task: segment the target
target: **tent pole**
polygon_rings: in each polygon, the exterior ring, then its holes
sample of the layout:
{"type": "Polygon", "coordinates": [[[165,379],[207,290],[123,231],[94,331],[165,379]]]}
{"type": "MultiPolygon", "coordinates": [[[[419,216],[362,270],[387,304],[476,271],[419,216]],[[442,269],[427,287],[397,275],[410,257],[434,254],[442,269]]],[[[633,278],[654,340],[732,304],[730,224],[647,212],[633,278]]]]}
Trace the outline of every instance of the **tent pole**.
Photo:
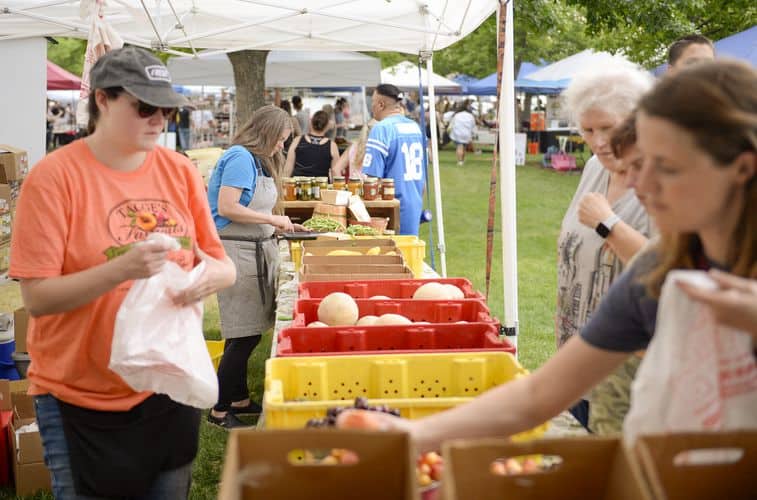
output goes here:
{"type": "Polygon", "coordinates": [[[444,230],[442,204],[442,196],[440,179],[439,160],[439,152],[437,136],[437,131],[436,114],[433,110],[435,99],[434,85],[432,80],[433,70],[432,56],[430,54],[426,61],[427,69],[427,83],[430,113],[429,114],[429,121],[431,136],[433,173],[434,181],[435,207],[435,216],[437,223],[438,250],[441,264],[441,277],[447,277],[446,262],[445,235],[444,230]]]}
{"type": "Polygon", "coordinates": [[[499,108],[499,141],[501,146],[500,157],[500,178],[501,226],[503,257],[504,321],[505,333],[513,344],[517,348],[518,320],[517,239],[516,226],[516,190],[515,153],[514,136],[515,132],[514,85],[513,20],[513,1],[509,0],[503,5],[506,24],[505,32],[503,70],[501,82],[499,108]]]}
{"type": "Polygon", "coordinates": [[[361,86],[362,107],[363,121],[363,127],[367,127],[370,120],[368,110],[367,101],[366,86],[361,86]]]}

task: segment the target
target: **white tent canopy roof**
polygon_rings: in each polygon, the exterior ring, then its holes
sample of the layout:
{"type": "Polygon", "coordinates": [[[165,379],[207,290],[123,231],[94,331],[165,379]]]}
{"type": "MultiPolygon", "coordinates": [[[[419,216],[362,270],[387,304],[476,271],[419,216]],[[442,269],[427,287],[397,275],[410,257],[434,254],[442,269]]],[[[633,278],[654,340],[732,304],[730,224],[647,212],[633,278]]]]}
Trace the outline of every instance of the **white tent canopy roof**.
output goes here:
{"type": "MultiPolygon", "coordinates": [[[[360,0],[308,0],[290,1],[248,0],[109,0],[105,9],[105,18],[128,44],[158,48],[179,47],[210,48],[228,51],[251,49],[306,50],[389,50],[415,54],[425,50],[439,50],[461,39],[481,24],[496,8],[497,0],[406,0],[402,1],[360,0]]],[[[2,0],[0,16],[0,39],[40,36],[57,36],[86,38],[88,29],[87,7],[94,5],[94,0],[2,0]]]]}
{"type": "MultiPolygon", "coordinates": [[[[403,61],[393,66],[381,70],[381,83],[385,83],[392,84],[405,91],[415,90],[419,90],[419,79],[418,66],[408,61],[403,61]]],[[[459,93],[461,90],[461,86],[455,82],[435,73],[431,73],[431,82],[438,93],[459,93]]],[[[422,82],[425,88],[428,84],[428,75],[426,69],[421,68],[422,82]]]]}
{"type": "Polygon", "coordinates": [[[617,64],[618,62],[628,64],[633,64],[622,55],[614,55],[607,52],[596,52],[590,49],[588,49],[578,53],[544,67],[528,75],[528,80],[547,81],[554,81],[566,79],[571,79],[582,73],[590,71],[594,71],[608,64],[617,64]]]}
{"type": "MultiPolygon", "coordinates": [[[[375,86],[380,78],[380,63],[379,59],[355,52],[345,52],[325,51],[313,52],[273,51],[268,54],[266,62],[265,83],[267,87],[348,87],[375,86]]],[[[174,83],[184,85],[212,85],[235,86],[232,65],[225,53],[216,53],[205,57],[201,52],[199,57],[176,57],[169,59],[167,64],[174,83]]]]}

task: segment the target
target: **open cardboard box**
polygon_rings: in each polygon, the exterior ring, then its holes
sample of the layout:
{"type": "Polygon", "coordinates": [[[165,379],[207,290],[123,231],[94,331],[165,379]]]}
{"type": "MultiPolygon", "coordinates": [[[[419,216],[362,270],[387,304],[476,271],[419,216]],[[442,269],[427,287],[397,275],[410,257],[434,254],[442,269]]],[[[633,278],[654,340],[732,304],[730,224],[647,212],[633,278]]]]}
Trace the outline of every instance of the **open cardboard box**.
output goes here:
{"type": "Polygon", "coordinates": [[[649,490],[643,478],[639,464],[618,438],[573,437],[557,439],[548,439],[524,442],[515,442],[505,439],[457,440],[446,442],[443,446],[445,469],[442,486],[444,500],[498,500],[505,499],[554,500],[583,499],[600,500],[652,500],[649,490]],[[560,457],[563,461],[556,468],[542,472],[504,476],[490,473],[490,466],[496,459],[547,454],[560,457]]]}
{"type": "Polygon", "coordinates": [[[15,380],[13,381],[5,379],[0,379],[0,410],[5,411],[12,411],[14,408],[12,398],[13,393],[24,393],[28,390],[29,384],[28,380],[15,380]]]}
{"type": "Polygon", "coordinates": [[[744,500],[757,498],[757,431],[734,431],[728,432],[691,433],[640,437],[635,446],[635,451],[656,500],[700,500],[711,499],[744,500]]]}
{"type": "Polygon", "coordinates": [[[240,500],[255,499],[278,500],[323,500],[347,498],[358,498],[362,500],[414,500],[418,498],[415,473],[415,462],[409,437],[404,433],[325,429],[267,430],[236,429],[230,432],[218,500],[240,500]],[[305,450],[328,450],[334,448],[349,449],[358,455],[358,463],[349,465],[309,465],[298,462],[305,450]]]}
{"type": "MultiPolygon", "coordinates": [[[[7,387],[13,389],[10,396],[13,406],[14,414],[9,427],[12,452],[11,456],[17,496],[30,495],[39,490],[51,490],[51,483],[50,474],[44,462],[43,446],[39,432],[20,433],[17,438],[16,430],[36,420],[33,397],[25,394],[28,387],[27,380],[7,383],[7,387]],[[24,386],[20,382],[24,382],[24,386]]],[[[0,381],[0,387],[4,386],[6,381],[0,381]]]]}
{"type": "Polygon", "coordinates": [[[310,255],[303,257],[303,265],[314,264],[314,265],[323,264],[352,265],[375,265],[379,264],[388,265],[404,265],[404,260],[402,255],[369,255],[347,256],[333,256],[310,255]]]}
{"type": "Polygon", "coordinates": [[[0,183],[7,183],[12,180],[22,180],[28,174],[29,166],[28,156],[27,151],[4,144],[0,144],[0,183]]]}
{"type": "Polygon", "coordinates": [[[359,252],[361,248],[382,247],[396,247],[396,242],[389,238],[361,238],[359,239],[333,240],[328,240],[324,241],[318,240],[303,241],[302,245],[305,252],[314,249],[324,247],[335,247],[331,249],[354,249],[359,252]]]}
{"type": "Polygon", "coordinates": [[[386,264],[366,265],[344,264],[304,264],[300,270],[300,282],[317,281],[371,280],[408,279],[412,279],[414,276],[412,272],[407,266],[400,264],[386,264]]]}
{"type": "Polygon", "coordinates": [[[27,352],[27,343],[26,345],[29,319],[29,315],[24,307],[14,310],[14,327],[15,349],[16,352],[27,352]]]}

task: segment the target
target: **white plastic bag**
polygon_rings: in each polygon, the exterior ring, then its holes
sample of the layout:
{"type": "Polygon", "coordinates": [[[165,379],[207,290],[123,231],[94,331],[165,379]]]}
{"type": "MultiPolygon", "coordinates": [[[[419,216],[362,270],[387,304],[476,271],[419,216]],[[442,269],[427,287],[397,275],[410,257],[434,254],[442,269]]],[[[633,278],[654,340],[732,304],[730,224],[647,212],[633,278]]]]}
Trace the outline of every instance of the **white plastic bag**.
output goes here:
{"type": "Polygon", "coordinates": [[[204,339],[202,329],[203,303],[199,302],[190,306],[180,307],[173,304],[170,291],[181,291],[197,280],[204,270],[203,262],[188,273],[169,260],[161,272],[149,278],[136,281],[123,301],[116,318],[109,368],[118,374],[136,391],[150,391],[168,395],[173,401],[200,408],[209,408],[218,401],[218,381],[204,339]]]}
{"type": "Polygon", "coordinates": [[[638,435],[691,431],[713,431],[757,428],[757,374],[751,337],[743,332],[717,325],[712,314],[707,307],[692,300],[676,285],[676,281],[685,281],[695,285],[714,289],[717,285],[702,271],[675,271],[669,273],[663,287],[658,310],[655,335],[640,366],[632,386],[631,407],[624,423],[624,435],[631,446],[638,435]]]}

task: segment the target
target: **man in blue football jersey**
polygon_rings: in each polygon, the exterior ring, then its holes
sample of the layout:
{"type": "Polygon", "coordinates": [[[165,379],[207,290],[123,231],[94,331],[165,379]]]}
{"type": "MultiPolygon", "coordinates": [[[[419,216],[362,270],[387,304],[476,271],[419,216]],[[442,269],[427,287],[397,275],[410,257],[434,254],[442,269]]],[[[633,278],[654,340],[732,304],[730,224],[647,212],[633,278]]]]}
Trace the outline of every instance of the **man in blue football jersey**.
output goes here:
{"type": "Polygon", "coordinates": [[[382,84],[377,86],[372,96],[371,108],[373,116],[378,122],[371,130],[367,141],[363,165],[363,173],[368,176],[380,178],[393,178],[395,185],[395,197],[400,201],[400,235],[418,235],[425,186],[423,146],[423,138],[418,124],[412,120],[403,116],[400,105],[403,96],[398,88],[390,84],[382,84]]]}

